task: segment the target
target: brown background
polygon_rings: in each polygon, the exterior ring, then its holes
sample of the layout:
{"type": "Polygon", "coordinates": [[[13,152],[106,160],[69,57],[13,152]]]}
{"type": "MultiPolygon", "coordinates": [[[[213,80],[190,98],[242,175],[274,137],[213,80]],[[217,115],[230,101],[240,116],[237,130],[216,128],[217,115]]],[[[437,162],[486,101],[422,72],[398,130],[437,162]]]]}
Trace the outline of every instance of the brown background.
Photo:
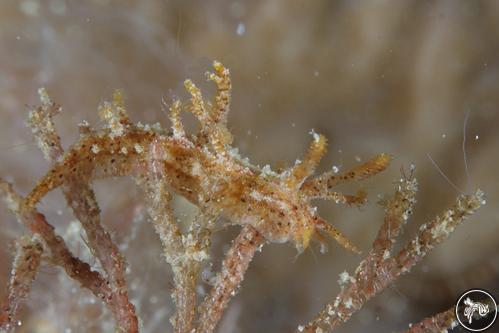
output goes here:
{"type": "MultiPolygon", "coordinates": [[[[311,128],[329,137],[330,148],[321,170],[340,165],[345,169],[382,151],[396,157],[387,172],[367,182],[344,188],[353,191],[361,187],[369,191],[370,204],[360,209],[319,203],[320,214],[350,236],[366,252],[382,220],[382,210],[376,203],[379,195],[392,193],[401,166],[416,164],[420,187],[416,211],[403,237],[407,239],[420,225],[452,203],[458,192],[442,177],[428,159],[430,153],[448,177],[466,192],[468,188],[462,150],[464,114],[469,111],[467,142],[470,187],[480,187],[487,193],[488,204],[421,264],[353,317],[339,332],[398,331],[428,315],[449,308],[464,290],[478,286],[497,293],[499,272],[498,243],[499,227],[498,188],[499,138],[499,3],[494,1],[246,1],[112,1],[15,0],[0,2],[0,175],[14,182],[22,193],[28,192],[48,168],[24,124],[29,106],[37,103],[37,88],[44,85],[64,109],[56,124],[67,147],[77,138],[77,125],[83,118],[98,127],[97,106],[117,88],[123,88],[132,120],[168,125],[166,114],[160,110],[160,98],[187,97],[181,83],[187,76],[200,83],[208,97],[215,89],[202,76],[215,58],[231,69],[234,89],[230,126],[236,138],[235,146],[255,164],[270,164],[274,169],[291,165],[303,154],[311,138],[308,133],[311,128]]],[[[338,292],[337,275],[344,270],[353,271],[360,258],[332,244],[327,255],[320,255],[317,245],[299,256],[291,245],[269,245],[255,260],[240,291],[222,323],[221,332],[287,332],[307,320],[338,292]]],[[[141,194],[128,179],[97,181],[96,187],[105,223],[123,247],[130,263],[129,287],[143,324],[143,332],[168,332],[168,318],[172,315],[170,271],[161,259],[158,239],[143,216],[141,194]]],[[[113,332],[109,314],[88,294],[53,267],[44,264],[24,312],[20,332],[113,332]]],[[[45,199],[41,208],[80,256],[89,257],[77,225],[66,209],[61,194],[55,191],[45,199]]],[[[0,285],[7,283],[14,238],[24,232],[3,206],[0,210],[0,285]]],[[[238,228],[220,228],[212,254],[218,258],[238,228]]],[[[194,212],[180,199],[176,211],[184,221],[194,212]]],[[[195,124],[187,114],[186,121],[195,124]]]]}

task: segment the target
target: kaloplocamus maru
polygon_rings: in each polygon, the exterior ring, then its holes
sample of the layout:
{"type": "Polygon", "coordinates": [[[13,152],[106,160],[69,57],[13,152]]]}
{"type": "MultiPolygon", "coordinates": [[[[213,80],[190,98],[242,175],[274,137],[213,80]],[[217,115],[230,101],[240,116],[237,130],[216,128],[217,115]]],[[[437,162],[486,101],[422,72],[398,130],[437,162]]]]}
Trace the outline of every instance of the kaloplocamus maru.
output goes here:
{"type": "Polygon", "coordinates": [[[252,226],[270,242],[292,242],[300,253],[307,248],[312,238],[324,243],[324,234],[329,235],[345,248],[355,252],[361,252],[333,226],[317,215],[316,210],[310,203],[315,199],[325,199],[344,204],[363,204],[367,198],[363,190],[354,195],[345,195],[333,190],[336,185],[350,181],[359,181],[383,171],[388,165],[391,159],[388,154],[381,154],[363,164],[343,173],[328,172],[314,176],[315,169],[326,151],[327,142],[325,137],[312,131],[313,139],[305,156],[291,167],[279,173],[274,172],[268,167],[261,168],[240,157],[236,149],[232,148],[232,136],[227,127],[227,120],[231,95],[231,84],[229,72],[221,63],[214,61],[214,73],[207,73],[207,77],[217,85],[217,91],[212,103],[205,102],[199,89],[189,80],[185,80],[185,86],[191,97],[189,105],[185,107],[176,99],[168,108],[173,130],[169,133],[158,125],[133,124],[128,118],[120,91],[115,92],[113,102],[105,102],[100,106],[99,114],[106,124],[102,129],[94,130],[86,124],[80,126],[80,137],[38,183],[24,200],[23,209],[27,211],[32,210],[48,192],[75,180],[89,181],[109,177],[130,176],[139,184],[152,183],[159,177],[165,179],[171,190],[185,197],[202,211],[217,217],[222,216],[231,224],[252,226]],[[202,125],[197,134],[186,134],[180,119],[181,111],[192,112],[202,125]]]}

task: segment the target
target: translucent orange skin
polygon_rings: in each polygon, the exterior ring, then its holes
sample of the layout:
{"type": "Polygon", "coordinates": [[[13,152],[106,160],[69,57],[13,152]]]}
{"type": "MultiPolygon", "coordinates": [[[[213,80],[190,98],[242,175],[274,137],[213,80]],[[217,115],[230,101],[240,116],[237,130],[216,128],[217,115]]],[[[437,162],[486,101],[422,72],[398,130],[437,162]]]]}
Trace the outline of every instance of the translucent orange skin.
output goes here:
{"type": "Polygon", "coordinates": [[[226,126],[231,87],[229,73],[220,63],[214,62],[215,73],[208,73],[208,78],[216,83],[218,90],[213,104],[206,105],[198,88],[188,79],[184,83],[191,96],[190,110],[201,122],[201,131],[195,136],[186,134],[179,117],[182,107],[178,100],[169,107],[173,133],[167,134],[162,128],[131,124],[126,114],[121,93],[115,93],[113,103],[105,103],[100,109],[101,118],[108,123],[107,128],[99,131],[92,131],[87,128],[82,136],[40,181],[26,198],[23,207],[28,210],[33,209],[48,192],[64,184],[80,180],[86,182],[104,177],[131,176],[139,183],[155,181],[151,177],[162,176],[173,190],[198,206],[201,212],[216,216],[222,215],[233,224],[252,226],[270,242],[292,242],[300,252],[307,248],[312,237],[322,238],[318,231],[324,231],[346,248],[355,252],[360,252],[339,231],[316,215],[316,210],[309,202],[317,198],[333,200],[337,203],[357,204],[365,202],[365,195],[362,191],[356,196],[343,195],[331,190],[337,183],[362,180],[384,170],[390,162],[390,155],[382,154],[343,174],[325,173],[315,178],[310,178],[326,151],[326,138],[311,131],[314,139],[302,161],[297,161],[294,166],[279,174],[250,164],[231,151],[232,137],[226,126]]]}
{"type": "Polygon", "coordinates": [[[194,204],[210,211],[219,212],[234,224],[251,224],[271,242],[301,241],[303,230],[314,218],[311,213],[311,208],[304,197],[290,191],[279,182],[279,178],[267,175],[253,170],[234,157],[230,156],[222,158],[184,138],[178,139],[149,130],[134,128],[122,136],[111,138],[107,130],[85,136],[66,153],[63,159],[55,164],[28,195],[25,200],[26,209],[33,208],[47,193],[72,180],[79,179],[86,181],[99,178],[129,175],[136,178],[147,177],[153,160],[164,168],[162,173],[168,175],[167,180],[172,189],[185,197],[194,204]]]}

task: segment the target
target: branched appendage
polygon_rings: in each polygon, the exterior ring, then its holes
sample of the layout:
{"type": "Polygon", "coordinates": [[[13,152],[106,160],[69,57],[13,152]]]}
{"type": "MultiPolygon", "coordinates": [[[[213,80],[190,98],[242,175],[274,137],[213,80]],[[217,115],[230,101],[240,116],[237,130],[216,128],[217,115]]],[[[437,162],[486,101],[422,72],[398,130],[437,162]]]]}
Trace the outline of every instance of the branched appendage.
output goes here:
{"type": "MultiPolygon", "coordinates": [[[[328,332],[333,330],[342,323],[346,321],[363,306],[365,302],[390,285],[401,275],[409,272],[411,268],[424,258],[430,250],[447,239],[455,228],[485,203],[483,191],[478,190],[473,194],[459,196],[453,206],[442,214],[436,217],[431,222],[422,225],[417,236],[410,241],[396,254],[392,254],[393,245],[400,233],[401,229],[408,219],[415,203],[415,196],[417,189],[416,179],[410,177],[401,179],[394,197],[387,202],[385,207],[386,213],[384,222],[373,244],[373,248],[351,276],[346,271],[341,274],[339,280],[341,291],[334,301],[326,305],[324,309],[311,321],[307,325],[298,327],[298,332],[314,333],[318,331],[328,332]]],[[[415,332],[427,332],[421,330],[415,332]]]]}
{"type": "Polygon", "coordinates": [[[424,333],[443,332],[447,332],[448,329],[452,329],[457,327],[458,323],[455,316],[455,311],[454,307],[427,318],[416,324],[412,324],[409,329],[403,333],[424,333]]]}
{"type": "Polygon", "coordinates": [[[297,161],[294,167],[290,170],[289,175],[285,178],[285,182],[288,187],[293,188],[299,189],[302,185],[304,181],[314,173],[316,168],[325,154],[327,147],[327,141],[325,137],[312,131],[313,139],[305,156],[303,161],[297,161]]]}
{"type": "Polygon", "coordinates": [[[120,90],[116,90],[113,95],[113,101],[109,102],[105,101],[102,105],[99,106],[99,115],[101,119],[107,123],[107,127],[110,131],[110,137],[118,137],[123,135],[130,127],[132,125],[128,117],[124,104],[122,93],[120,90]]]}
{"type": "Polygon", "coordinates": [[[11,273],[7,296],[2,306],[0,314],[0,331],[11,332],[17,327],[17,316],[23,302],[29,293],[33,282],[40,266],[43,248],[39,241],[34,237],[21,237],[16,243],[16,252],[11,273]]]}
{"type": "Polygon", "coordinates": [[[220,62],[214,60],[213,66],[215,70],[215,73],[207,72],[206,75],[208,79],[216,83],[217,87],[217,92],[215,98],[215,102],[213,107],[212,115],[213,113],[214,122],[223,125],[227,125],[227,116],[229,111],[231,95],[231,82],[229,70],[223,66],[220,62]]]}
{"type": "MultiPolygon", "coordinates": [[[[309,196],[311,198],[334,199],[338,198],[338,193],[331,191],[334,187],[340,184],[352,181],[360,181],[371,177],[385,170],[391,161],[390,155],[384,153],[377,156],[363,164],[343,173],[337,174],[332,171],[327,172],[315,178],[308,180],[303,184],[302,189],[305,195],[309,196]]],[[[350,203],[352,199],[345,198],[343,202],[350,203]]]]}
{"type": "Polygon", "coordinates": [[[201,92],[191,80],[186,80],[184,83],[186,89],[191,95],[191,103],[190,110],[198,119],[202,125],[202,129],[199,136],[202,144],[206,135],[208,142],[214,150],[216,154],[223,156],[227,156],[228,152],[228,147],[232,142],[232,136],[230,132],[226,127],[229,108],[231,83],[230,82],[229,71],[223,67],[221,63],[214,61],[215,73],[207,73],[208,78],[217,84],[217,92],[213,105],[210,105],[210,109],[206,108],[201,92]]]}
{"type": "Polygon", "coordinates": [[[52,118],[56,115],[61,112],[61,107],[51,100],[47,92],[44,88],[40,88],[38,92],[41,103],[41,105],[30,110],[27,123],[30,128],[36,141],[46,160],[53,161],[60,157],[63,153],[63,149],[60,143],[60,138],[56,131],[52,118]]]}
{"type": "MultiPolygon", "coordinates": [[[[180,118],[181,108],[181,102],[178,100],[174,100],[172,104],[169,108],[169,118],[172,124],[173,136],[173,137],[178,138],[176,139],[186,137],[186,134],[182,123],[180,118]]],[[[163,104],[167,104],[165,103],[163,102],[163,104]]]]}
{"type": "Polygon", "coordinates": [[[265,240],[254,228],[248,226],[243,228],[239,235],[234,241],[223,262],[221,270],[216,277],[216,281],[211,291],[206,297],[200,307],[200,313],[199,326],[197,332],[202,333],[209,333],[213,332],[224,312],[231,298],[235,295],[237,290],[242,282],[249,265],[258,249],[264,244],[265,240]]]}
{"type": "MultiPolygon", "coordinates": [[[[135,308],[129,300],[125,276],[126,262],[110,235],[104,228],[100,219],[100,210],[90,183],[77,177],[73,177],[61,187],[68,206],[72,209],[74,215],[81,223],[85,231],[90,249],[100,263],[106,274],[113,292],[112,305],[112,312],[117,316],[117,322],[122,323],[120,330],[131,332],[138,330],[138,322],[135,312],[135,308]]],[[[63,156],[64,152],[60,139],[55,130],[53,116],[60,112],[61,108],[50,99],[45,89],[41,88],[39,94],[42,105],[32,110],[29,115],[28,125],[31,129],[38,144],[48,161],[54,163],[63,156]]],[[[131,125],[126,113],[121,92],[117,90],[114,94],[112,103],[106,102],[100,107],[99,114],[103,120],[107,121],[113,135],[119,135],[131,125]]]]}
{"type": "Polygon", "coordinates": [[[206,72],[206,74],[209,80],[213,81],[217,86],[217,92],[212,107],[211,115],[212,115],[214,126],[216,128],[214,136],[221,146],[231,145],[233,140],[232,135],[227,127],[228,116],[231,98],[231,90],[232,88],[229,70],[223,66],[220,62],[214,60],[213,66],[215,70],[215,73],[206,72]]]}

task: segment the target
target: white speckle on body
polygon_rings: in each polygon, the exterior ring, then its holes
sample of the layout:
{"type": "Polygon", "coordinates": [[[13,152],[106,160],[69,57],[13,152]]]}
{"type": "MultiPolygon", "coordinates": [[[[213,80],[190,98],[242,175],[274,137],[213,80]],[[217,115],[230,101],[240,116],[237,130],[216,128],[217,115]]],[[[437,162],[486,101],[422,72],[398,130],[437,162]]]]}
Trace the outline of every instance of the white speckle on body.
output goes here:
{"type": "Polygon", "coordinates": [[[382,256],[383,260],[384,260],[388,259],[390,256],[390,252],[389,250],[385,250],[383,254],[383,258],[382,256]]]}
{"type": "Polygon", "coordinates": [[[345,302],[345,306],[348,310],[349,309],[353,307],[353,302],[351,298],[348,298],[345,302]]]}
{"type": "Polygon", "coordinates": [[[100,151],[100,147],[99,149],[98,145],[95,144],[91,146],[91,150],[94,154],[98,154],[100,151]]]}
{"type": "Polygon", "coordinates": [[[139,154],[143,152],[143,147],[136,143],[134,146],[135,151],[139,154]]]}

